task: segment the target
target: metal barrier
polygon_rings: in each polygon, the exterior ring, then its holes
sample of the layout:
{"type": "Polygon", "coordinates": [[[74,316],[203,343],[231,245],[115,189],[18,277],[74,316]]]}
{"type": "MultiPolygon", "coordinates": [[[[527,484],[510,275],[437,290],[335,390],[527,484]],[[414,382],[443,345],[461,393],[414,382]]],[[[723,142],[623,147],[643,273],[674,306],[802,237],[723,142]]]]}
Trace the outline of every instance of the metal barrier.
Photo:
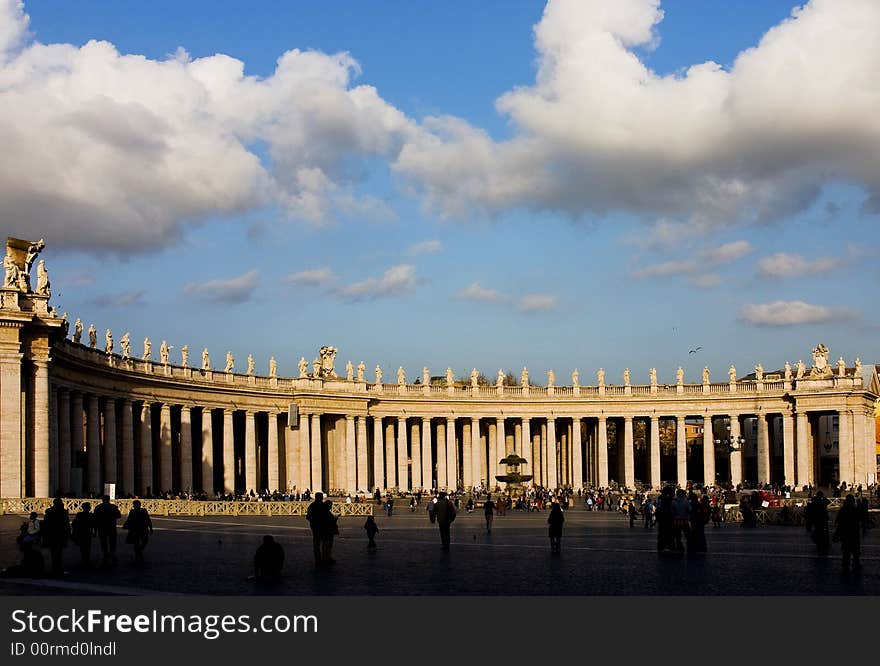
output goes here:
{"type": "MultiPolygon", "coordinates": [[[[140,499],[142,507],[155,516],[305,516],[310,502],[294,501],[217,501],[140,499]]],[[[0,502],[0,514],[27,515],[33,511],[41,515],[52,505],[53,498],[2,498],[0,502]]],[[[369,502],[347,503],[343,501],[333,501],[332,512],[342,517],[353,516],[367,516],[373,514],[373,504],[369,502]]],[[[100,499],[76,498],[63,498],[65,508],[72,514],[79,513],[84,502],[90,502],[93,509],[100,503],[100,499]]],[[[114,501],[123,515],[130,511],[134,499],[118,499],[114,501]]]]}

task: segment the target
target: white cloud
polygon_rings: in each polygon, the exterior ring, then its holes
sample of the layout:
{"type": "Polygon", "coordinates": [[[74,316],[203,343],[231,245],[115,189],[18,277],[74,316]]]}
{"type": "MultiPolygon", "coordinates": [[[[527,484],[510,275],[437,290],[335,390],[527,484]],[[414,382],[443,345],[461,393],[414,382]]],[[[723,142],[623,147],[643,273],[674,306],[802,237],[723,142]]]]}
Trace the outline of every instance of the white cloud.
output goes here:
{"type": "Polygon", "coordinates": [[[322,267],[322,268],[298,272],[287,276],[286,281],[298,286],[313,287],[324,286],[335,281],[337,277],[330,267],[322,267]]]}
{"type": "Polygon", "coordinates": [[[23,3],[19,0],[3,0],[0,4],[0,64],[2,64],[7,54],[17,48],[26,37],[29,18],[25,13],[23,3]]]}
{"type": "Polygon", "coordinates": [[[519,299],[517,306],[520,311],[525,312],[531,312],[548,311],[554,309],[557,305],[558,300],[556,296],[535,293],[537,294],[526,294],[519,299]]]}
{"type": "Polygon", "coordinates": [[[562,211],[575,215],[624,210],[667,221],[659,236],[676,231],[676,223],[704,230],[740,222],[774,220],[809,206],[827,183],[840,181],[864,185],[876,206],[880,204],[880,172],[875,167],[880,144],[877,120],[880,80],[880,4],[874,0],[812,0],[767,32],[755,47],[742,51],[728,70],[713,62],[698,63],[675,75],[660,76],[642,63],[633,48],[657,43],[655,30],[663,16],[656,0],[550,0],[534,33],[538,69],[535,84],[515,88],[496,100],[497,110],[509,119],[514,131],[511,139],[496,142],[481,130],[455,118],[437,117],[423,122],[431,136],[415,135],[404,147],[395,166],[419,185],[433,208],[451,216],[476,208],[492,214],[519,208],[562,211]]]}
{"type": "Polygon", "coordinates": [[[480,302],[502,302],[506,300],[505,296],[496,290],[490,288],[486,288],[481,285],[479,281],[475,281],[458,292],[457,297],[480,302]]]}
{"type": "Polygon", "coordinates": [[[638,270],[633,273],[633,277],[641,279],[655,277],[664,277],[684,275],[693,273],[699,270],[699,266],[696,262],[688,260],[671,261],[649,266],[638,270]]]}
{"type": "Polygon", "coordinates": [[[771,326],[776,327],[828,322],[833,320],[850,319],[856,318],[858,314],[852,310],[828,307],[810,304],[802,301],[785,301],[779,300],[768,303],[744,305],[739,314],[741,320],[756,326],[771,326]]]}
{"type": "Polygon", "coordinates": [[[98,307],[118,308],[144,304],[146,300],[147,290],[133,290],[115,294],[105,294],[88,299],[89,303],[98,307]]]}
{"type": "Polygon", "coordinates": [[[706,261],[716,264],[724,264],[733,262],[751,252],[754,248],[747,240],[740,240],[724,244],[718,247],[706,250],[702,254],[706,261]]]}
{"type": "Polygon", "coordinates": [[[443,247],[441,241],[434,239],[436,240],[428,240],[412,245],[408,250],[408,255],[415,256],[426,254],[435,254],[441,251],[443,247]]]}
{"type": "Polygon", "coordinates": [[[259,282],[258,271],[254,269],[240,276],[229,279],[216,279],[198,283],[187,284],[184,288],[184,293],[206,301],[231,304],[241,303],[249,299],[259,282]]]}
{"type": "Polygon", "coordinates": [[[371,278],[334,290],[334,294],[346,300],[353,301],[367,300],[401,294],[413,288],[417,282],[415,266],[408,264],[402,264],[388,268],[381,278],[371,278]]]}
{"type": "Polygon", "coordinates": [[[716,274],[701,274],[703,275],[694,276],[689,280],[690,284],[699,288],[707,289],[717,287],[721,282],[721,277],[716,274]]]}
{"type": "Polygon", "coordinates": [[[758,276],[769,278],[793,278],[829,272],[837,268],[840,263],[839,259],[832,257],[826,257],[810,260],[799,254],[781,252],[761,258],[758,263],[758,276]]]}

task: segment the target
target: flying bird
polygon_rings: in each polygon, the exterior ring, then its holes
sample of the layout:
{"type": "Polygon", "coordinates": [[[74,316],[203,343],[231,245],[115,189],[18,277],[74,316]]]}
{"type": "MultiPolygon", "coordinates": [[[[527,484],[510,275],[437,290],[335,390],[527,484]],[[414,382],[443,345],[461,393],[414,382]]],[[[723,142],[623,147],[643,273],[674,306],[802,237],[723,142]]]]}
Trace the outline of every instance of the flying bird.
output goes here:
{"type": "Polygon", "coordinates": [[[690,354],[694,354],[701,350],[702,348],[701,346],[697,346],[696,348],[690,350],[689,353],[690,354]]]}

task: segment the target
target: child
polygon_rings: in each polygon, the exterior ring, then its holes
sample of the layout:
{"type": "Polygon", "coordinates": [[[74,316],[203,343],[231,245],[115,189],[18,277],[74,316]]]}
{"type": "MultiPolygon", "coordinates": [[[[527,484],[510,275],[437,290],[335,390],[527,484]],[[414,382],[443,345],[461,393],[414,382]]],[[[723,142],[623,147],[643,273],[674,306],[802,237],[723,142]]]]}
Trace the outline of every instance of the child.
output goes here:
{"type": "Polygon", "coordinates": [[[375,535],[379,530],[372,515],[367,517],[364,527],[368,537],[368,549],[376,549],[375,535]]]}

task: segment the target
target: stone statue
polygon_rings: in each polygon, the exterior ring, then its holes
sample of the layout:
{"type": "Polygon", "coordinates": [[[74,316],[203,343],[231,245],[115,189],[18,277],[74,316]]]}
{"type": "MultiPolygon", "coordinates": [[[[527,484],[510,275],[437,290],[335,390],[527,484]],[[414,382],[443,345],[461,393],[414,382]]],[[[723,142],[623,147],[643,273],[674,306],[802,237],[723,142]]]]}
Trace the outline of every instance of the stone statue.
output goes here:
{"type": "Polygon", "coordinates": [[[598,386],[603,387],[605,384],[605,372],[603,368],[600,368],[597,372],[597,382],[598,386]]]}
{"type": "Polygon", "coordinates": [[[676,372],[676,379],[677,385],[681,385],[683,384],[684,374],[683,367],[679,366],[676,372]]]}
{"type": "Polygon", "coordinates": [[[365,372],[366,368],[365,364],[362,360],[357,367],[357,380],[361,382],[365,381],[365,372]]]}
{"type": "Polygon", "coordinates": [[[33,264],[36,258],[45,247],[45,242],[42,238],[35,243],[31,243],[27,251],[24,270],[25,274],[29,275],[33,264]]]}
{"type": "Polygon", "coordinates": [[[160,346],[160,360],[162,365],[169,365],[169,357],[170,349],[165,340],[163,340],[160,346]]]}
{"type": "Polygon", "coordinates": [[[150,360],[152,352],[152,347],[149,338],[144,338],[144,350],[142,360],[146,361],[150,360]]]}
{"type": "Polygon", "coordinates": [[[105,352],[109,355],[113,354],[114,342],[113,337],[110,329],[108,327],[105,334],[105,352]]]}
{"type": "Polygon", "coordinates": [[[270,357],[269,364],[269,376],[272,378],[277,377],[277,362],[274,356],[270,357]]]}
{"type": "Polygon", "coordinates": [[[736,369],[734,365],[731,365],[728,372],[729,376],[729,381],[730,383],[734,383],[736,382],[737,374],[736,369]]]}
{"type": "Polygon", "coordinates": [[[354,378],[354,367],[351,361],[349,360],[346,365],[346,377],[348,381],[352,381],[354,378]]]}
{"type": "Polygon", "coordinates": [[[89,344],[90,348],[95,349],[97,344],[97,332],[93,324],[90,325],[88,332],[89,340],[89,344]]]}
{"type": "Polygon", "coordinates": [[[578,388],[579,386],[579,373],[577,369],[575,369],[572,373],[572,383],[573,387],[578,388]]]}
{"type": "Polygon", "coordinates": [[[224,371],[227,373],[232,373],[234,369],[234,358],[231,351],[227,351],[226,356],[225,363],[225,367],[224,371]]]}
{"type": "Polygon", "coordinates": [[[130,337],[130,333],[126,332],[121,338],[122,356],[123,360],[127,360],[130,358],[131,350],[130,337]]]}
{"type": "Polygon", "coordinates": [[[254,375],[255,369],[255,363],[252,354],[249,354],[247,360],[248,365],[247,366],[247,375],[251,376],[254,375]]]}
{"type": "Polygon", "coordinates": [[[499,388],[503,387],[504,383],[504,374],[503,372],[500,368],[497,375],[496,383],[496,387],[499,388]]]}
{"type": "Polygon", "coordinates": [[[478,385],[478,380],[479,374],[475,367],[470,374],[471,387],[475,389],[478,385]]]}
{"type": "Polygon", "coordinates": [[[446,376],[446,386],[451,388],[454,384],[454,375],[452,370],[448,367],[445,374],[446,376]]]}
{"type": "Polygon", "coordinates": [[[9,249],[7,249],[7,253],[5,257],[3,263],[5,271],[4,285],[8,288],[17,288],[19,285],[19,280],[20,270],[12,256],[9,249]]]}
{"type": "Polygon", "coordinates": [[[298,363],[299,378],[307,378],[307,372],[308,364],[304,357],[302,357],[298,363]]]}
{"type": "Polygon", "coordinates": [[[821,376],[829,373],[828,363],[829,349],[824,344],[820,343],[816,348],[812,350],[813,363],[813,367],[811,370],[811,376],[821,376]]]}
{"type": "Polygon", "coordinates": [[[319,357],[316,357],[312,363],[312,369],[313,371],[312,376],[315,378],[319,378],[321,374],[321,361],[319,357]]]}
{"type": "Polygon", "coordinates": [[[787,360],[784,367],[784,380],[787,382],[791,381],[792,377],[792,366],[787,360]]]}
{"type": "Polygon", "coordinates": [[[547,376],[548,378],[548,387],[553,387],[555,383],[555,374],[553,370],[548,370],[547,376]]]}
{"type": "Polygon", "coordinates": [[[397,375],[397,383],[400,385],[404,385],[406,382],[405,372],[402,366],[398,368],[397,375]]]}
{"type": "Polygon", "coordinates": [[[181,348],[181,363],[183,367],[188,367],[188,361],[189,363],[188,354],[188,346],[184,344],[181,348]]]}
{"type": "Polygon", "coordinates": [[[427,367],[423,367],[422,374],[422,381],[423,385],[429,385],[430,381],[430,375],[429,371],[427,367]]]}
{"type": "Polygon", "coordinates": [[[702,372],[702,383],[705,384],[709,384],[710,371],[709,370],[708,366],[705,366],[702,372]]]}
{"type": "Polygon", "coordinates": [[[529,386],[529,374],[527,368],[524,367],[522,372],[521,375],[521,384],[524,388],[529,386]]]}
{"type": "Polygon", "coordinates": [[[650,385],[653,387],[657,386],[657,372],[656,368],[651,368],[649,372],[650,381],[650,385]]]}
{"type": "Polygon", "coordinates": [[[320,372],[315,373],[316,377],[320,374],[320,378],[337,378],[338,376],[334,370],[334,363],[337,352],[337,348],[330,346],[322,346],[319,351],[320,361],[320,372]]]}
{"type": "Polygon", "coordinates": [[[51,295],[49,278],[47,270],[45,267],[45,260],[40,259],[37,268],[37,286],[36,293],[47,297],[51,295]]]}
{"type": "Polygon", "coordinates": [[[83,325],[80,318],[77,318],[74,325],[74,329],[73,342],[79,344],[81,343],[81,339],[83,330],[83,325]]]}
{"type": "Polygon", "coordinates": [[[624,371],[623,375],[624,383],[625,387],[630,385],[630,371],[627,367],[624,371]]]}
{"type": "Polygon", "coordinates": [[[854,362],[854,377],[861,378],[862,374],[862,364],[859,357],[857,357],[854,362]]]}
{"type": "Polygon", "coordinates": [[[210,371],[211,367],[208,348],[204,348],[202,354],[202,367],[203,371],[210,371]]]}
{"type": "Polygon", "coordinates": [[[375,377],[376,381],[374,382],[377,384],[381,384],[382,382],[383,374],[380,366],[378,364],[375,369],[375,377]]]}
{"type": "Polygon", "coordinates": [[[62,332],[65,337],[68,335],[69,329],[68,313],[65,311],[62,316],[62,332]]]}
{"type": "Polygon", "coordinates": [[[838,376],[843,377],[845,376],[846,365],[843,357],[840,357],[837,363],[838,371],[838,376]]]}
{"type": "Polygon", "coordinates": [[[758,363],[755,367],[755,371],[756,381],[760,382],[763,381],[763,374],[764,372],[762,364],[758,363]]]}
{"type": "Polygon", "coordinates": [[[799,359],[796,365],[796,379],[798,380],[803,379],[806,371],[806,367],[803,361],[799,359]]]}

